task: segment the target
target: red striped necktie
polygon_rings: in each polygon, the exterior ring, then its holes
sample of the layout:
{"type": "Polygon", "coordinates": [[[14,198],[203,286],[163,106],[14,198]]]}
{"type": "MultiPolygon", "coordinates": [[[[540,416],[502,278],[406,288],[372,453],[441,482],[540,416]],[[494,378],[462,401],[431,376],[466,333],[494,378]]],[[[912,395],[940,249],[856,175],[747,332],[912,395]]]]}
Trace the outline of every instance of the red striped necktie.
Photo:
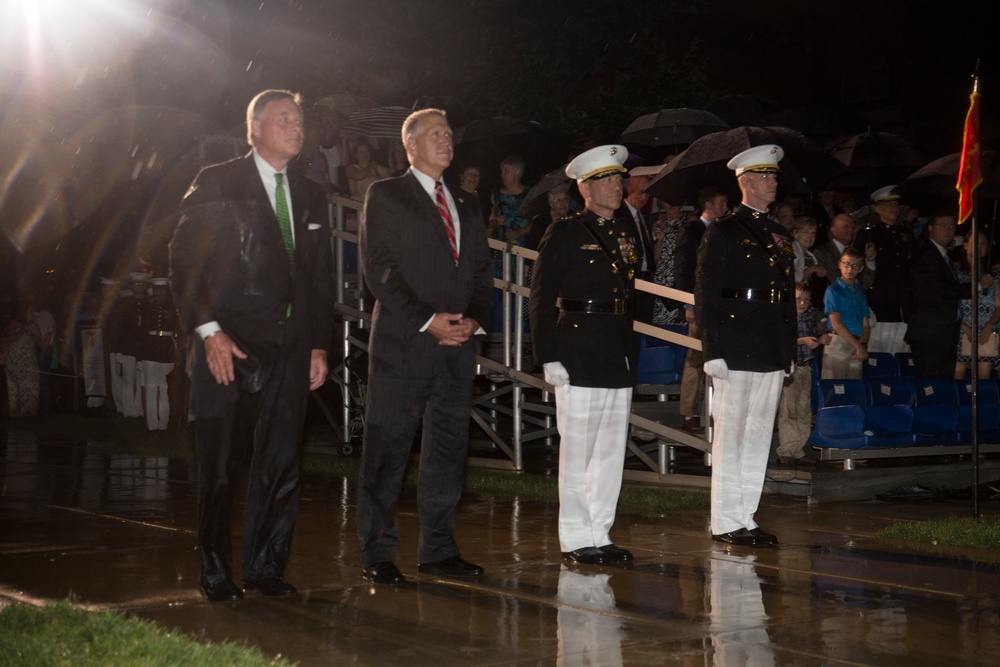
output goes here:
{"type": "Polygon", "coordinates": [[[442,185],[440,181],[435,181],[435,192],[438,211],[442,218],[444,225],[451,247],[454,260],[457,266],[458,260],[458,254],[455,233],[455,228],[447,202],[444,193],[442,185]]]}

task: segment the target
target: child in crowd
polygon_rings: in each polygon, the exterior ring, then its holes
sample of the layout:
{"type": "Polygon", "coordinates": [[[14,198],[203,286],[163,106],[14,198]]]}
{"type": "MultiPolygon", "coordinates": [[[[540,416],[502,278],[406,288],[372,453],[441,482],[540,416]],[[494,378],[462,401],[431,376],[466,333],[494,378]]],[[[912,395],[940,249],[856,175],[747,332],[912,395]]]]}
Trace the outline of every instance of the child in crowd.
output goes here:
{"type": "Polygon", "coordinates": [[[839,262],[840,278],[828,287],[824,301],[825,311],[833,338],[824,351],[821,378],[826,379],[860,379],[862,375],[862,362],[868,358],[867,345],[870,335],[869,312],[867,298],[857,279],[865,265],[865,258],[857,248],[848,246],[844,249],[839,262]]]}
{"type": "Polygon", "coordinates": [[[811,293],[808,283],[797,281],[795,291],[797,315],[797,361],[792,375],[785,379],[780,398],[778,412],[778,429],[779,443],[777,450],[780,466],[798,466],[805,457],[804,448],[811,434],[812,422],[811,396],[813,361],[817,348],[830,342],[831,336],[825,332],[818,336],[817,312],[811,307],[811,293]]]}

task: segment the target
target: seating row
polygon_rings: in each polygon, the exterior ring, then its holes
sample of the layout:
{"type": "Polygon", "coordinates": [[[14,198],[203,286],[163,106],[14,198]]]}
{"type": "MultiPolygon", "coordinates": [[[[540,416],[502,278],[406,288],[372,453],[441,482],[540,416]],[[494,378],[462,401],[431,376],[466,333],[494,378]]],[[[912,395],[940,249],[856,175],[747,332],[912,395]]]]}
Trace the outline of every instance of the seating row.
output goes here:
{"type": "MultiPolygon", "coordinates": [[[[639,355],[637,367],[637,384],[650,384],[667,385],[680,383],[683,372],[684,364],[688,348],[651,336],[641,334],[639,355]]],[[[672,325],[660,327],[678,333],[687,334],[686,326],[672,325]]]]}
{"type": "MultiPolygon", "coordinates": [[[[972,399],[973,385],[971,381],[933,380],[910,380],[903,377],[860,380],[820,380],[816,421],[811,441],[814,447],[844,449],[945,445],[971,442],[972,433],[972,399]]],[[[995,441],[1000,437],[1000,387],[995,380],[978,382],[977,401],[979,441],[995,441]]]]}

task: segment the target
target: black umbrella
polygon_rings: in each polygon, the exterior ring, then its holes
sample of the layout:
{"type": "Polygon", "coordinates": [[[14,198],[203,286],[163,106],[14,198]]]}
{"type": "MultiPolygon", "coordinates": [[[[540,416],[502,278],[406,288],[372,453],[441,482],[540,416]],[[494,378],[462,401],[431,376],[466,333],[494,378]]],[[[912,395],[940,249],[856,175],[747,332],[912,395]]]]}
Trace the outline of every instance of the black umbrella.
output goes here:
{"type": "Polygon", "coordinates": [[[743,126],[701,137],[669,163],[647,187],[645,191],[676,205],[693,204],[699,189],[712,185],[724,188],[733,198],[739,194],[734,172],[726,167],[726,163],[737,154],[751,147],[774,143],[782,147],[786,155],[780,164],[779,184],[789,192],[798,193],[812,191],[846,171],[845,167],[826,153],[815,143],[800,133],[784,127],[761,127],[743,126]]]}
{"type": "Polygon", "coordinates": [[[530,218],[548,209],[548,203],[547,196],[550,191],[560,185],[568,184],[572,181],[565,174],[567,163],[541,177],[537,184],[530,188],[519,210],[519,215],[530,218]]]}
{"type": "Polygon", "coordinates": [[[570,151],[570,141],[560,134],[542,127],[538,122],[524,121],[502,116],[489,119],[475,120],[454,132],[455,154],[453,165],[456,169],[469,164],[479,167],[481,171],[481,185],[488,188],[499,185],[499,162],[509,156],[520,156],[525,164],[524,183],[531,183],[545,173],[566,162],[570,151]]]}
{"type": "Polygon", "coordinates": [[[897,183],[927,163],[927,158],[913,142],[894,134],[881,132],[870,133],[866,132],[836,139],[826,144],[828,152],[850,168],[850,172],[830,183],[831,188],[865,188],[870,190],[887,185],[897,183]]]}
{"type": "Polygon", "coordinates": [[[761,118],[756,124],[762,126],[778,126],[793,129],[818,142],[824,143],[839,137],[865,131],[869,124],[866,118],[848,111],[830,107],[799,107],[794,109],[780,110],[769,114],[761,118]]]}
{"type": "Polygon", "coordinates": [[[698,137],[730,128],[721,118],[705,110],[686,108],[662,109],[661,111],[641,116],[632,121],[620,136],[621,143],[642,145],[652,147],[673,146],[676,152],[678,146],[692,144],[698,137]]]}
{"type": "MultiPolygon", "coordinates": [[[[958,194],[956,189],[961,153],[954,153],[932,161],[899,183],[899,190],[903,193],[919,194],[941,198],[957,198],[958,194]]],[[[977,195],[988,198],[1000,198],[1000,151],[986,150],[981,153],[982,184],[976,189],[977,195]]]]}

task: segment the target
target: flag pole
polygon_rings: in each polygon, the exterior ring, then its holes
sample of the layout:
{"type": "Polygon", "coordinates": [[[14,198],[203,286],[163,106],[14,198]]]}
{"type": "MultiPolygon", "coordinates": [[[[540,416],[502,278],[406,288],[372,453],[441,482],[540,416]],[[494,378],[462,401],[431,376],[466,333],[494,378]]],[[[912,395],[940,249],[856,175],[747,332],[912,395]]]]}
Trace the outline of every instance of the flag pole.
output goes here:
{"type": "Polygon", "coordinates": [[[979,452],[978,404],[979,320],[978,316],[979,272],[979,239],[977,223],[975,190],[981,182],[981,160],[979,140],[978,85],[978,76],[979,60],[972,76],[972,91],[963,133],[963,144],[958,179],[956,187],[959,193],[959,208],[958,221],[961,225],[966,219],[970,219],[970,233],[972,237],[971,279],[970,284],[971,298],[970,302],[972,337],[970,416],[971,420],[971,452],[973,484],[973,518],[980,518],[978,495],[980,479],[979,452]]]}

